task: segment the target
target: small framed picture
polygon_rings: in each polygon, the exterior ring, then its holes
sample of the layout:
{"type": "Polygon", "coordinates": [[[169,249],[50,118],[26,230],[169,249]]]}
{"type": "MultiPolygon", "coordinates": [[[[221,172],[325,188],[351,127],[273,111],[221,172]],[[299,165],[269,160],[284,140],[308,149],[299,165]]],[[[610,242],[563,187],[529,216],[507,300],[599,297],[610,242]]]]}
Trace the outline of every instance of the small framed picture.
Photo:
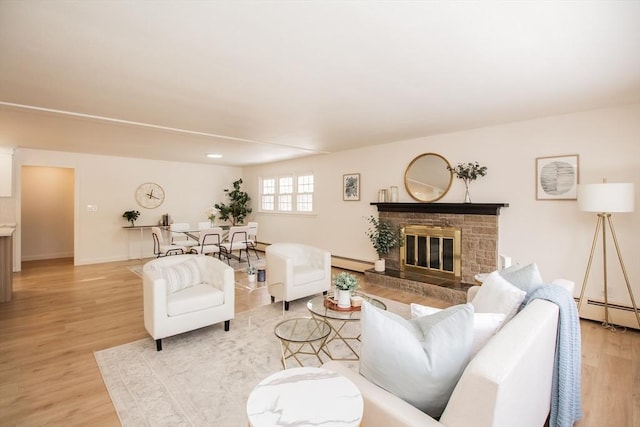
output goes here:
{"type": "Polygon", "coordinates": [[[351,174],[343,174],[343,201],[360,201],[360,173],[353,173],[351,174]]]}
{"type": "Polygon", "coordinates": [[[579,182],[579,154],[571,155],[547,157],[541,157],[536,159],[536,200],[577,200],[577,186],[579,182]]]}

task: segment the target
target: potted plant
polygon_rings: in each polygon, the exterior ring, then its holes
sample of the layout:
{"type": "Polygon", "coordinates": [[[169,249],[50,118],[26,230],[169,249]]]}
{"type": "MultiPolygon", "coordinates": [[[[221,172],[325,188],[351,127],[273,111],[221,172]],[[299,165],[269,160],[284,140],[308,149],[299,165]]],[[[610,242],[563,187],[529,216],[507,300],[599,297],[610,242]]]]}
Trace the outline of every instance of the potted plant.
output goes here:
{"type": "Polygon", "coordinates": [[[246,216],[252,212],[252,209],[248,207],[248,204],[251,199],[247,193],[241,190],[242,178],[233,183],[234,190],[224,189],[224,191],[230,199],[229,205],[223,203],[215,204],[214,208],[218,210],[221,219],[226,221],[231,220],[232,225],[242,224],[246,216]]]}
{"type": "Polygon", "coordinates": [[[457,178],[463,180],[465,187],[465,198],[464,203],[471,203],[469,191],[469,186],[471,182],[475,180],[479,177],[487,174],[487,166],[480,166],[478,162],[472,163],[470,162],[465,164],[464,163],[460,163],[454,168],[447,166],[447,169],[451,171],[457,178]]]}
{"type": "Polygon", "coordinates": [[[357,279],[354,275],[346,272],[342,272],[337,275],[333,277],[333,283],[336,289],[338,294],[337,301],[338,307],[343,308],[349,308],[351,305],[351,292],[358,288],[358,284],[357,279]]]}
{"type": "Polygon", "coordinates": [[[256,279],[257,269],[255,266],[249,266],[246,271],[249,282],[255,282],[256,279]]]}
{"type": "Polygon", "coordinates": [[[383,255],[388,254],[390,250],[397,246],[399,242],[399,231],[394,231],[390,223],[380,220],[372,215],[367,220],[371,225],[366,233],[372,243],[375,250],[379,257],[374,266],[375,271],[381,272],[385,270],[385,260],[383,259],[383,255]]]}
{"type": "Polygon", "coordinates": [[[135,226],[134,225],[135,219],[136,221],[140,214],[140,212],[136,210],[128,210],[130,211],[125,211],[122,216],[123,217],[127,219],[127,221],[131,222],[131,227],[135,226]]]}

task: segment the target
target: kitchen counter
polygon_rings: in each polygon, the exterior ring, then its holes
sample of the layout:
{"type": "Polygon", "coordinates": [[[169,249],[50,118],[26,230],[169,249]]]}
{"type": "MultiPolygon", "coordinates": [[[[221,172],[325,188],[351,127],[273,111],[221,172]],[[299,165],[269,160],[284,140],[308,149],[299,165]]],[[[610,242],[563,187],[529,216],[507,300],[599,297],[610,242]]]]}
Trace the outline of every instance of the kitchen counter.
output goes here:
{"type": "Polygon", "coordinates": [[[11,300],[12,294],[13,258],[13,234],[16,227],[2,226],[0,228],[0,302],[7,302],[11,300]]]}

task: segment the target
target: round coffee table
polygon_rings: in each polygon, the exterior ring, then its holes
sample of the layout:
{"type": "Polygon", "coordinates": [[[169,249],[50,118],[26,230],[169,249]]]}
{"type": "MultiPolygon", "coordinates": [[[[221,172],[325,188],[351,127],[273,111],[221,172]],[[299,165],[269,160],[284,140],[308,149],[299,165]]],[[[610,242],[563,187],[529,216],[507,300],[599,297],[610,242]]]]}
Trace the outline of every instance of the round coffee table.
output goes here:
{"type": "MultiPolygon", "coordinates": [[[[361,310],[348,311],[334,310],[326,306],[324,302],[327,297],[320,295],[313,298],[307,302],[307,308],[315,318],[326,320],[329,324],[333,333],[326,341],[322,349],[332,360],[359,360],[359,355],[349,342],[355,340],[360,341],[360,335],[358,332],[357,336],[347,335],[344,330],[347,323],[361,320],[361,310]],[[332,355],[329,344],[334,341],[342,341],[353,356],[339,358],[332,355]]],[[[386,310],[386,306],[382,301],[375,299],[363,294],[356,294],[376,307],[381,309],[386,310]]]]}
{"type": "Polygon", "coordinates": [[[300,367],[304,366],[302,362],[298,357],[299,354],[314,355],[322,365],[323,361],[318,355],[331,331],[331,326],[324,320],[311,317],[312,318],[294,318],[285,320],[277,324],[274,330],[275,335],[280,339],[281,343],[282,365],[286,369],[286,360],[289,358],[294,358],[300,367]]]}
{"type": "Polygon", "coordinates": [[[323,425],[335,427],[359,427],[363,412],[363,399],[359,390],[352,381],[336,372],[322,368],[302,367],[284,370],[271,375],[263,380],[253,389],[248,398],[247,405],[247,413],[250,426],[255,427],[294,425],[311,425],[318,426],[323,425]]]}

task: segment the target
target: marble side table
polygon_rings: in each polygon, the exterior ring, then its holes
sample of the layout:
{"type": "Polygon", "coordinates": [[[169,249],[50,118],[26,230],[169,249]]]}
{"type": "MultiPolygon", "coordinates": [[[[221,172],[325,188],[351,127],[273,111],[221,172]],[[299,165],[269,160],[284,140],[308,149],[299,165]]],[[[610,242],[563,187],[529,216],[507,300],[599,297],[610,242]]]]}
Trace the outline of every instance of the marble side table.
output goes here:
{"type": "Polygon", "coordinates": [[[280,371],[262,380],[250,393],[247,403],[247,413],[250,426],[254,427],[279,426],[304,426],[359,427],[363,412],[363,398],[355,384],[341,374],[322,368],[302,367],[280,371]]]}

